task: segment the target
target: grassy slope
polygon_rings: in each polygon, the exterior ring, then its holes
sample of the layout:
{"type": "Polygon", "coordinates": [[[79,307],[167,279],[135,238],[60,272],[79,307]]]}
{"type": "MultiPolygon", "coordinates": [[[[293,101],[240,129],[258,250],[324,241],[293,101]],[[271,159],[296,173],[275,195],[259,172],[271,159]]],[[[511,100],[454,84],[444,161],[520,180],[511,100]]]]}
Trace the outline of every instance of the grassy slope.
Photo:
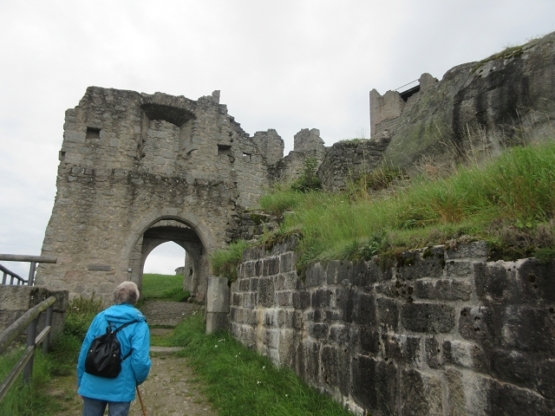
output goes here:
{"type": "Polygon", "coordinates": [[[287,234],[298,233],[303,236],[299,247],[301,268],[314,261],[334,258],[345,259],[369,258],[376,253],[393,254],[404,250],[446,243],[452,239],[483,239],[488,241],[500,257],[510,259],[534,255],[552,257],[555,251],[555,144],[508,149],[502,156],[486,165],[459,168],[455,174],[444,178],[421,177],[412,180],[409,186],[398,184],[380,193],[368,194],[365,190],[356,192],[351,189],[348,193],[336,194],[317,192],[301,194],[286,190],[277,191],[261,199],[262,208],[274,214],[286,213],[279,233],[266,236],[267,241],[278,240],[287,234]]]}

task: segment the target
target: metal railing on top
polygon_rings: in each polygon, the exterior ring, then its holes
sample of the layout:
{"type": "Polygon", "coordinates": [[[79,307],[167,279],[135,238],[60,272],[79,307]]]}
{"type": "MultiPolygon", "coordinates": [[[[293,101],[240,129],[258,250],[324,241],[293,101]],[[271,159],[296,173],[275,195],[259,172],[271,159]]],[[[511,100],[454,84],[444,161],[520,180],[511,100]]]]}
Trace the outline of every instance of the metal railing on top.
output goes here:
{"type": "Polygon", "coordinates": [[[25,285],[32,286],[34,285],[34,281],[37,263],[56,263],[57,259],[56,258],[41,256],[13,255],[7,254],[0,254],[0,261],[30,262],[30,268],[27,280],[3,266],[0,264],[0,270],[3,274],[2,279],[2,285],[14,285],[14,280],[16,285],[25,285]]]}
{"type": "Polygon", "coordinates": [[[43,346],[43,352],[47,354],[50,344],[50,333],[52,322],[53,306],[56,301],[55,295],[50,297],[30,309],[0,334],[0,354],[4,353],[14,340],[26,329],[26,338],[27,336],[26,348],[21,357],[12,369],[10,373],[0,385],[0,401],[2,400],[21,372],[24,371],[23,377],[24,383],[29,383],[32,375],[35,347],[42,342],[43,346]],[[46,310],[46,320],[45,327],[37,337],[36,333],[39,317],[41,313],[46,310]]]}

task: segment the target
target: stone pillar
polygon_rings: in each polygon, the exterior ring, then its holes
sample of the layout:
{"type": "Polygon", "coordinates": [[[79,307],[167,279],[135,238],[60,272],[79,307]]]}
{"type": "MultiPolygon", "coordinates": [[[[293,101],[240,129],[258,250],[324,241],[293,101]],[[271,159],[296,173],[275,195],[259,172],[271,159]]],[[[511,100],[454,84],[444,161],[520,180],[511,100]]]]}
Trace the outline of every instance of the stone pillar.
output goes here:
{"type": "Polygon", "coordinates": [[[206,333],[209,334],[221,330],[225,330],[229,328],[230,292],[228,285],[228,279],[223,277],[209,276],[208,283],[206,305],[206,333]]]}

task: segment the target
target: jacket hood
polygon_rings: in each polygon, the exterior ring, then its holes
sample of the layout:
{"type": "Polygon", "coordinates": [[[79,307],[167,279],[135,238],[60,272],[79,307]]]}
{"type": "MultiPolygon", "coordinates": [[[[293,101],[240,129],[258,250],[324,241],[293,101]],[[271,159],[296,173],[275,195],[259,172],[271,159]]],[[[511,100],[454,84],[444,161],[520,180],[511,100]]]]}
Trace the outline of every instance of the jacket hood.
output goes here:
{"type": "Polygon", "coordinates": [[[121,304],[119,305],[114,305],[110,307],[104,311],[104,315],[107,321],[117,326],[121,325],[125,323],[130,322],[134,320],[141,321],[146,321],[145,316],[137,309],[133,306],[128,304],[121,304]]]}

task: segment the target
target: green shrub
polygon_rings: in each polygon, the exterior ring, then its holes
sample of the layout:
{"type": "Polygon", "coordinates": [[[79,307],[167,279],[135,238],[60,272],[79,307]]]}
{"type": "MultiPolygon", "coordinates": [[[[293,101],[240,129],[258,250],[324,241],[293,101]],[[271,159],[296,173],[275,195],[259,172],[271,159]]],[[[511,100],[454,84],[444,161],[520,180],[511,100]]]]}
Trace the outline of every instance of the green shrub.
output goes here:
{"type": "Polygon", "coordinates": [[[301,175],[298,179],[294,180],[291,186],[291,190],[304,193],[312,191],[320,190],[322,186],[320,181],[316,173],[318,165],[318,160],[315,158],[307,158],[304,163],[304,167],[303,171],[301,175]]]}

